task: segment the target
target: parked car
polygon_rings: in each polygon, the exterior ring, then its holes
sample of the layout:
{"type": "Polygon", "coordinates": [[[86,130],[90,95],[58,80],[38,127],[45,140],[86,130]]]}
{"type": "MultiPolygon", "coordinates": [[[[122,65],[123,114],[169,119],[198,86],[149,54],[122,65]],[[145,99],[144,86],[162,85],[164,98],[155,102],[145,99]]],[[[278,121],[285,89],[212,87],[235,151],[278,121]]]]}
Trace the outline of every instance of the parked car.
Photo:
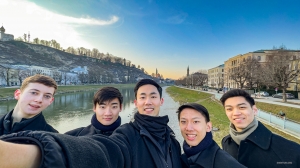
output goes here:
{"type": "Polygon", "coordinates": [[[257,92],[256,91],[255,96],[259,96],[259,95],[264,97],[268,97],[269,95],[269,93],[265,91],[259,91],[261,92],[257,92]]]}
{"type": "MultiPolygon", "coordinates": [[[[275,94],[271,97],[276,98],[283,98],[283,93],[278,93],[276,94],[275,94]]],[[[293,99],[296,97],[294,95],[290,93],[286,93],[286,98],[289,99],[293,99]]]]}
{"type": "Polygon", "coordinates": [[[222,91],[224,89],[222,88],[216,88],[216,91],[222,91]]]}

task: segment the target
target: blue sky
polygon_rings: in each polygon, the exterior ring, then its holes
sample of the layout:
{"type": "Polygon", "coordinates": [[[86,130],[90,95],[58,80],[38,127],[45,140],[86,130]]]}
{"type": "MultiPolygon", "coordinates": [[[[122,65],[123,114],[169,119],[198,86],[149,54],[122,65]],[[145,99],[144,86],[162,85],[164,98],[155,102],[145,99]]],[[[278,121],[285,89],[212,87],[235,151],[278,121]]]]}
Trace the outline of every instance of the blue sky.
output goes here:
{"type": "Polygon", "coordinates": [[[65,49],[69,46],[91,48],[97,48],[100,52],[107,53],[130,60],[133,64],[142,66],[149,74],[154,73],[156,68],[165,77],[176,79],[185,75],[188,65],[191,73],[203,69],[209,69],[224,63],[228,58],[261,49],[269,49],[283,44],[289,49],[300,49],[300,14],[299,9],[300,1],[292,0],[278,1],[262,0],[258,1],[234,0],[205,1],[199,0],[116,0],[112,1],[106,0],[1,0],[0,21],[6,29],[6,33],[13,34],[17,37],[30,31],[31,39],[36,37],[47,40],[56,39],[65,49]]]}

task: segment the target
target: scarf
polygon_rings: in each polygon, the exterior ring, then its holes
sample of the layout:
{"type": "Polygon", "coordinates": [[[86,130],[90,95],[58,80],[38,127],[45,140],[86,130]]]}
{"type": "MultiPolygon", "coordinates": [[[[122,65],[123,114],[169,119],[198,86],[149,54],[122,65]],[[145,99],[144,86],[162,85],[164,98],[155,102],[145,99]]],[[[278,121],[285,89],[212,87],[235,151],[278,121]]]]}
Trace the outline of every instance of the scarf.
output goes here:
{"type": "Polygon", "coordinates": [[[135,121],[139,123],[142,126],[156,139],[165,139],[165,133],[166,135],[168,125],[166,124],[170,121],[169,120],[168,116],[158,116],[154,117],[154,116],[143,115],[137,112],[134,116],[135,121]]]}
{"type": "Polygon", "coordinates": [[[246,139],[258,126],[258,122],[254,117],[254,120],[245,128],[240,132],[237,131],[235,127],[231,122],[230,125],[230,132],[229,132],[233,140],[234,140],[239,146],[241,141],[246,139]]]}
{"type": "Polygon", "coordinates": [[[99,122],[96,117],[96,114],[95,114],[92,116],[91,123],[95,128],[104,132],[111,131],[113,131],[121,125],[121,119],[119,115],[118,119],[115,122],[110,125],[104,125],[99,122]]]}
{"type": "Polygon", "coordinates": [[[188,157],[192,156],[204,150],[210,146],[213,141],[212,137],[212,133],[210,132],[206,132],[206,135],[202,141],[196,146],[191,146],[186,143],[186,141],[183,142],[183,148],[184,152],[187,156],[188,157]]]}

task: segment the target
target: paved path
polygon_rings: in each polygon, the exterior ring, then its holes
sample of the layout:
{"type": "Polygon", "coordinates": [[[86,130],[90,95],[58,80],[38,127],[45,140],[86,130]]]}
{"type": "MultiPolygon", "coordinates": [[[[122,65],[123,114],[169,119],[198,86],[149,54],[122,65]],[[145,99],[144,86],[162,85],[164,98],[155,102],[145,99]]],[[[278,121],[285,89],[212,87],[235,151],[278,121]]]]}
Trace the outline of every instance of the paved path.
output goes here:
{"type": "MultiPolygon", "coordinates": [[[[287,103],[282,102],[282,99],[275,98],[271,97],[267,97],[255,98],[254,94],[250,95],[255,99],[256,102],[263,102],[267,103],[280,105],[285,106],[297,108],[300,108],[300,100],[298,99],[289,99],[288,98],[287,103]]],[[[207,90],[209,91],[204,91],[195,89],[191,89],[191,90],[195,90],[208,93],[213,94],[217,95],[215,96],[217,97],[221,97],[223,94],[224,93],[220,91],[218,94],[217,91],[212,89],[207,90]]]]}
{"type": "Polygon", "coordinates": [[[168,124],[170,127],[174,132],[176,136],[176,138],[179,142],[181,146],[183,142],[183,138],[182,138],[179,126],[178,117],[176,112],[178,108],[180,105],[179,103],[174,101],[165,90],[168,87],[163,87],[163,91],[162,96],[164,98],[164,102],[162,106],[161,105],[160,116],[168,115],[169,119],[169,123],[168,124]]]}

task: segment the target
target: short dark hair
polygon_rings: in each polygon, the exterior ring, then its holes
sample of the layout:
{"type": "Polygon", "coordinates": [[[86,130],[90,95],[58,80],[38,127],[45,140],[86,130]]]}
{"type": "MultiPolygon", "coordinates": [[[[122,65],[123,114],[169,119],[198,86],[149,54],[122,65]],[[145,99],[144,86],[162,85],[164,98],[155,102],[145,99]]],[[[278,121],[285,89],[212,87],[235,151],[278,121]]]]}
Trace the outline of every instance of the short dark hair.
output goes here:
{"type": "Polygon", "coordinates": [[[100,104],[106,101],[110,101],[116,98],[118,98],[120,105],[121,105],[123,101],[123,97],[119,90],[117,88],[111,87],[104,87],[100,89],[95,93],[93,100],[93,102],[95,108],[97,104],[101,105],[100,104]]]}
{"type": "Polygon", "coordinates": [[[156,87],[160,95],[160,99],[162,96],[162,89],[160,85],[158,83],[151,79],[142,79],[140,80],[139,80],[135,86],[134,90],[135,96],[136,99],[137,97],[137,93],[139,88],[144,85],[148,85],[148,84],[152,85],[156,87]]]}
{"type": "Polygon", "coordinates": [[[180,120],[180,115],[182,111],[183,110],[187,108],[190,108],[195,110],[202,114],[205,118],[205,121],[208,122],[210,121],[210,119],[208,111],[205,107],[199,104],[195,103],[186,103],[188,104],[181,105],[178,109],[177,111],[178,115],[178,120],[180,120]]]}
{"type": "Polygon", "coordinates": [[[220,100],[222,103],[224,107],[225,102],[228,98],[237,97],[244,97],[247,102],[251,105],[251,108],[254,104],[255,106],[255,102],[254,100],[249,93],[248,94],[245,90],[239,89],[235,89],[231,90],[227,92],[224,94],[223,95],[220,99],[220,100]]]}
{"type": "Polygon", "coordinates": [[[56,81],[52,78],[48,76],[39,74],[35,74],[37,75],[30,76],[28,77],[23,81],[21,86],[20,89],[22,91],[31,83],[39,83],[49,87],[53,87],[54,89],[54,93],[53,93],[54,95],[57,89],[57,85],[56,81]]]}

